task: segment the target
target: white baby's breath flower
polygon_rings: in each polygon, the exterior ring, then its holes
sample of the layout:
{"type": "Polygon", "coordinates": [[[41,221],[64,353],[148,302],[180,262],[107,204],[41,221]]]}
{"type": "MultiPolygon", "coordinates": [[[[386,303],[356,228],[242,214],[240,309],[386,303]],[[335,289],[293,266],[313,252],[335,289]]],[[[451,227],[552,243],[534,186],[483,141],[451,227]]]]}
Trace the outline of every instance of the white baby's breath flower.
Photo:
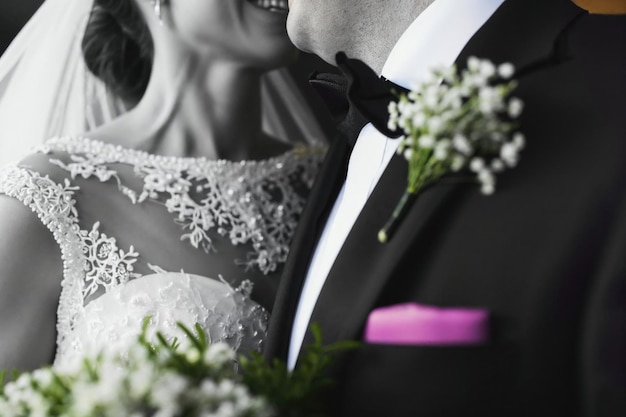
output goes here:
{"type": "Polygon", "coordinates": [[[479,92],[479,107],[480,111],[484,114],[489,114],[500,109],[501,107],[501,102],[499,93],[497,89],[492,87],[482,87],[479,92]]]}
{"type": "Polygon", "coordinates": [[[445,126],[441,117],[435,116],[433,116],[428,119],[428,129],[431,134],[436,134],[440,132],[445,126]]]}
{"type": "Polygon", "coordinates": [[[467,66],[470,71],[478,71],[480,68],[480,61],[477,57],[473,56],[472,56],[468,58],[468,64],[467,66]]]}
{"type": "Polygon", "coordinates": [[[481,185],[481,193],[485,195],[490,195],[494,193],[495,191],[495,184],[489,183],[484,183],[482,184],[481,185]]]}
{"type": "Polygon", "coordinates": [[[518,163],[518,157],[519,147],[512,143],[507,143],[502,146],[500,153],[500,157],[508,167],[513,167],[518,163]]]}
{"type": "Polygon", "coordinates": [[[497,70],[499,77],[503,78],[504,79],[509,79],[513,76],[514,72],[514,68],[513,64],[506,62],[508,63],[503,63],[499,65],[497,70]]]}
{"type": "Polygon", "coordinates": [[[496,68],[492,62],[487,60],[481,60],[480,63],[480,68],[479,70],[481,75],[486,78],[492,77],[496,72],[496,68]]]}
{"type": "Polygon", "coordinates": [[[520,116],[523,110],[523,103],[520,99],[516,98],[512,98],[509,102],[508,107],[508,113],[511,118],[516,118],[520,116]]]}
{"type": "Polygon", "coordinates": [[[148,394],[155,378],[156,370],[152,364],[146,362],[138,365],[129,376],[130,394],[133,398],[140,398],[148,394]]]}
{"type": "Polygon", "coordinates": [[[447,159],[449,155],[451,146],[451,141],[448,139],[443,139],[439,141],[438,141],[436,145],[435,146],[434,153],[434,157],[438,160],[442,161],[447,159]]]}
{"type": "Polygon", "coordinates": [[[460,153],[465,155],[469,155],[472,151],[472,148],[468,139],[464,135],[460,134],[456,134],[453,138],[452,144],[455,149],[456,150],[460,153]]]}
{"type": "Polygon", "coordinates": [[[438,91],[438,86],[434,85],[429,85],[426,89],[423,94],[423,101],[426,106],[432,108],[436,106],[437,105],[439,96],[438,91]]]}
{"type": "Polygon", "coordinates": [[[46,387],[52,383],[53,379],[53,374],[49,368],[43,368],[34,371],[32,375],[32,379],[41,386],[46,387]]]}
{"type": "Polygon", "coordinates": [[[494,184],[495,182],[495,177],[491,171],[487,168],[484,168],[479,171],[478,172],[478,178],[481,183],[486,184],[494,184]]]}
{"type": "Polygon", "coordinates": [[[419,138],[418,143],[420,147],[426,149],[430,149],[434,147],[435,143],[435,138],[431,135],[423,135],[419,138]]]}
{"type": "Polygon", "coordinates": [[[413,149],[411,148],[406,148],[403,153],[403,155],[406,160],[410,160],[413,154],[413,149]]]}
{"type": "Polygon", "coordinates": [[[188,388],[188,381],[183,377],[172,372],[166,372],[161,375],[154,381],[152,390],[150,394],[152,403],[162,409],[168,409],[173,404],[178,403],[179,398],[184,391],[188,388]]]}
{"type": "Polygon", "coordinates": [[[513,136],[512,141],[513,144],[520,150],[524,148],[526,143],[525,136],[521,133],[520,132],[516,132],[513,136]]]}
{"type": "Polygon", "coordinates": [[[427,122],[427,118],[426,116],[423,112],[419,111],[413,114],[411,119],[410,122],[412,126],[413,127],[417,128],[421,128],[425,126],[427,122]]]}
{"type": "Polygon", "coordinates": [[[197,349],[187,349],[187,350],[185,355],[188,362],[193,363],[199,362],[201,358],[200,353],[197,349]]]}
{"type": "Polygon", "coordinates": [[[471,159],[469,167],[471,171],[478,173],[482,171],[485,167],[485,163],[483,159],[479,157],[476,157],[471,159]]]}
{"type": "Polygon", "coordinates": [[[217,365],[232,364],[235,359],[235,353],[226,343],[220,342],[210,345],[204,354],[204,363],[211,365],[217,365]]]}
{"type": "Polygon", "coordinates": [[[466,160],[463,156],[459,155],[454,155],[451,162],[451,168],[453,172],[457,172],[462,169],[465,165],[466,164],[466,160]]]}

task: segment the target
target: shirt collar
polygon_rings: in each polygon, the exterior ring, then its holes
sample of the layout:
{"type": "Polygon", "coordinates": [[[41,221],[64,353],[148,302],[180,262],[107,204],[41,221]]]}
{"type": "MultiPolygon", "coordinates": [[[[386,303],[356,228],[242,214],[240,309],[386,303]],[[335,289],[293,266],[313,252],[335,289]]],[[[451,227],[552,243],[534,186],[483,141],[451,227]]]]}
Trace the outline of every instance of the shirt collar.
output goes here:
{"type": "Polygon", "coordinates": [[[436,0],[426,8],[408,28],[397,42],[388,57],[382,71],[382,76],[405,88],[410,88],[413,83],[422,79],[435,67],[452,65],[459,54],[470,39],[482,26],[505,0],[436,0]]]}

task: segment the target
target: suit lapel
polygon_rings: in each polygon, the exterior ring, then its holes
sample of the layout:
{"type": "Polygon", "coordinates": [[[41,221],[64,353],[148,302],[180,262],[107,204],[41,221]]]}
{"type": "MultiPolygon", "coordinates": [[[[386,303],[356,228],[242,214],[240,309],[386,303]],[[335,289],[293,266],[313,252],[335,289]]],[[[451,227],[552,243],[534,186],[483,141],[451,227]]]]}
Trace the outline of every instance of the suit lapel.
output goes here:
{"type": "Polygon", "coordinates": [[[276,357],[285,358],[288,352],[292,325],[297,307],[302,286],[307,273],[310,261],[327,219],[345,179],[350,154],[358,134],[365,123],[362,117],[351,110],[344,121],[337,128],[338,132],[328,151],[326,159],[316,179],[315,185],[308,199],[307,205],[301,217],[298,229],[293,239],[290,251],[290,255],[283,272],[284,278],[279,288],[274,307],[264,351],[266,356],[270,358],[276,357]]]}
{"type": "MultiPolygon", "coordinates": [[[[448,206],[463,187],[457,184],[437,187],[424,193],[412,209],[410,218],[405,219],[401,227],[391,241],[382,245],[377,238],[377,233],[389,217],[404,191],[407,168],[406,163],[401,157],[394,157],[351,231],[332,268],[314,310],[311,321],[321,324],[325,342],[359,338],[364,318],[375,304],[394,275],[394,271],[402,267],[401,260],[407,257],[407,251],[420,246],[417,242],[430,235],[427,230],[444,213],[442,209],[448,206]]],[[[311,335],[307,334],[304,345],[311,342],[311,335]]]]}
{"type": "MultiPolygon", "coordinates": [[[[438,234],[451,212],[459,208],[464,192],[479,192],[477,186],[467,185],[439,184],[426,191],[418,198],[394,237],[389,243],[382,245],[377,240],[377,232],[389,217],[395,205],[400,198],[406,185],[407,164],[401,156],[394,156],[350,233],[330,272],[310,321],[320,323],[326,343],[349,339],[361,339],[362,330],[369,312],[379,304],[385,304],[384,300],[393,282],[394,272],[419,262],[419,256],[427,256],[429,244],[438,234]],[[411,265],[403,265],[407,260],[411,260],[411,265]],[[416,253],[407,254],[408,249],[416,253]]],[[[563,27],[581,11],[567,0],[507,0],[469,42],[456,61],[462,66],[471,55],[492,59],[494,63],[511,62],[518,67],[526,65],[549,54],[551,46],[547,39],[555,39],[563,27]]],[[[311,335],[307,334],[303,346],[311,342],[311,335]]]]}

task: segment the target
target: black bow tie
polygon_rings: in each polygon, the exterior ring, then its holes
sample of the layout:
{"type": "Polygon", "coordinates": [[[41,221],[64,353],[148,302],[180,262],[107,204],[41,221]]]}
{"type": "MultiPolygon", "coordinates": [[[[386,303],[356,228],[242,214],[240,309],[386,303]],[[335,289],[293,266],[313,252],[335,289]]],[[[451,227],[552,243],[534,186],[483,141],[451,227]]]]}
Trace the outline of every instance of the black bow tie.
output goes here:
{"type": "Polygon", "coordinates": [[[348,119],[352,119],[349,124],[358,131],[353,136],[368,122],[372,123],[377,130],[391,138],[399,138],[403,133],[399,130],[392,130],[387,127],[389,117],[388,106],[391,101],[397,101],[399,94],[407,90],[379,76],[365,63],[357,59],[348,59],[345,53],[339,52],[336,57],[337,65],[343,75],[328,73],[312,73],[309,82],[325,102],[334,120],[338,122],[348,119]],[[354,111],[358,112],[361,117],[355,116],[354,111]]]}

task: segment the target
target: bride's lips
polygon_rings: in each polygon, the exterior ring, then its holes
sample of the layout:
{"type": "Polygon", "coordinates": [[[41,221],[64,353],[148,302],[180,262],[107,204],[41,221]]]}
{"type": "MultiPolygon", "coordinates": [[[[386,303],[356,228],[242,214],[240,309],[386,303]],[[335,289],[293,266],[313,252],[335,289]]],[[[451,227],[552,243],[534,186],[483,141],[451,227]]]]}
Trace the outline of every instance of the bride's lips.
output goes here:
{"type": "Polygon", "coordinates": [[[289,8],[287,0],[246,0],[250,3],[255,6],[260,8],[271,12],[284,13],[288,12],[288,8],[289,8]]]}

